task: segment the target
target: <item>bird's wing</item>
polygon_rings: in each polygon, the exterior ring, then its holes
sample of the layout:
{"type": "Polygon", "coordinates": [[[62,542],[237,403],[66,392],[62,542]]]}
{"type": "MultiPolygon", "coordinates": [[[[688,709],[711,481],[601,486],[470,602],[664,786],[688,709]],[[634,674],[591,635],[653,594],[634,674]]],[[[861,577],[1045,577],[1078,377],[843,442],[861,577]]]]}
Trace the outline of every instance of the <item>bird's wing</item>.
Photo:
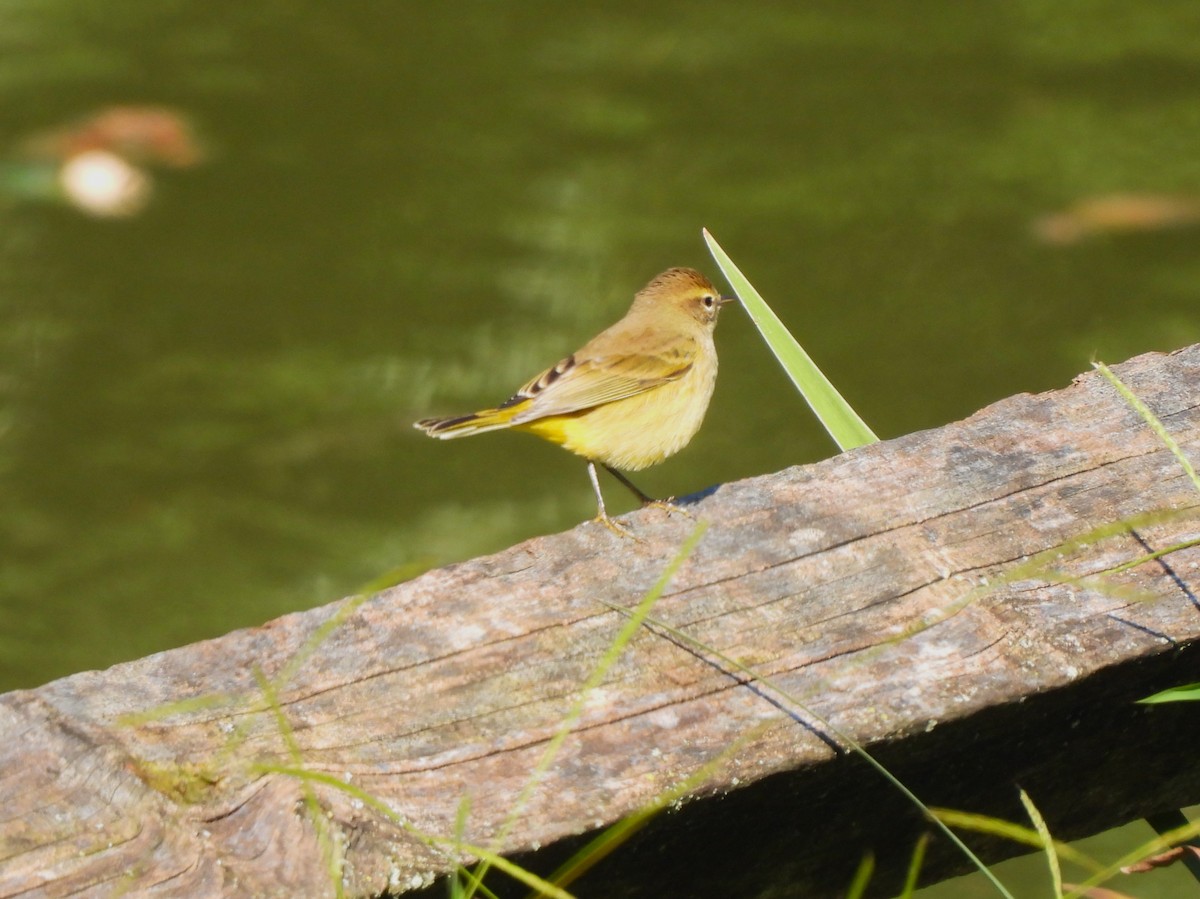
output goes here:
{"type": "Polygon", "coordinates": [[[503,405],[528,404],[512,418],[513,424],[556,415],[564,415],[634,396],[682,377],[692,366],[696,351],[695,341],[687,340],[647,353],[615,353],[603,355],[590,355],[582,359],[575,355],[569,356],[530,381],[503,405]]]}

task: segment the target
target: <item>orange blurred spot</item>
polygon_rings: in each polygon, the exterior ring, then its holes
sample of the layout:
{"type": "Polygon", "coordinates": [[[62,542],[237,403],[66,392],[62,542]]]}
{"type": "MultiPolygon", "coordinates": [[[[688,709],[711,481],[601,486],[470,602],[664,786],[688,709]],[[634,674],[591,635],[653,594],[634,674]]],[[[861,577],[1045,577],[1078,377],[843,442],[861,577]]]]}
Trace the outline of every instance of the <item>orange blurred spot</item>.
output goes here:
{"type": "Polygon", "coordinates": [[[100,110],[92,115],[61,127],[31,136],[22,145],[23,154],[32,157],[65,160],[83,153],[98,150],[118,155],[133,163],[178,168],[190,168],[203,162],[205,154],[188,119],[180,113],[167,107],[151,106],[112,106],[100,110]]]}
{"type": "Polygon", "coordinates": [[[1054,244],[1071,244],[1100,234],[1152,232],[1200,224],[1200,197],[1146,194],[1113,194],[1084,199],[1060,212],[1041,217],[1032,224],[1034,234],[1042,242],[1054,244]]]}

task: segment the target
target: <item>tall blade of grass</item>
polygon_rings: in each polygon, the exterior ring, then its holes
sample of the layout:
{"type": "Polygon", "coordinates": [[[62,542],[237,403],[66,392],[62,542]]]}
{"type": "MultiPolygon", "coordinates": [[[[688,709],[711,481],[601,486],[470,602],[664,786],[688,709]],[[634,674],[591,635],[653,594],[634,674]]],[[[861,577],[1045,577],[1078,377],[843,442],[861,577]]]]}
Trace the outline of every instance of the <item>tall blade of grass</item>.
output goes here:
{"type": "Polygon", "coordinates": [[[874,873],[875,863],[873,854],[869,852],[863,856],[846,894],[846,899],[862,899],[874,873]]]}
{"type": "MultiPolygon", "coordinates": [[[[454,838],[458,847],[466,843],[466,830],[470,812],[471,801],[470,794],[464,794],[459,803],[455,820],[454,838]]],[[[462,860],[462,852],[457,852],[454,857],[455,868],[448,880],[448,889],[451,899],[465,899],[466,889],[461,873],[466,870],[462,860]]]]}
{"type": "Polygon", "coordinates": [[[1094,368],[1099,371],[1144,420],[1175,457],[1195,487],[1200,491],[1200,479],[1190,461],[1184,454],[1178,444],[1157,417],[1140,398],[1105,364],[1097,361],[1092,363],[1094,368]]]}
{"type": "Polygon", "coordinates": [[[915,844],[906,876],[904,887],[897,899],[910,899],[916,890],[920,872],[930,838],[929,833],[923,833],[915,844]]]}
{"type": "Polygon", "coordinates": [[[829,434],[843,451],[879,441],[876,436],[833,386],[708,231],[704,228],[702,232],[710,252],[773,353],[829,434]]]}
{"type": "Polygon", "coordinates": [[[1063,884],[1060,865],[1053,838],[1043,817],[1027,793],[1022,788],[1018,795],[1040,838],[1047,860],[1052,882],[1054,899],[1061,899],[1063,890],[1063,884]]]}

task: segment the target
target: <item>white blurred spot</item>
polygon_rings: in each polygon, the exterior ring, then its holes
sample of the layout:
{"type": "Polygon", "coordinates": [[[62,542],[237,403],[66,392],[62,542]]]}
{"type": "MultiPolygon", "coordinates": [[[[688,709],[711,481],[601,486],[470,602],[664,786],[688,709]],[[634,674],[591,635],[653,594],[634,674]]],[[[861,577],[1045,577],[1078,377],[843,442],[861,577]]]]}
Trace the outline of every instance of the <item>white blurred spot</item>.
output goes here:
{"type": "Polygon", "coordinates": [[[59,173],[59,182],[68,199],[81,210],[98,217],[123,217],[136,214],[144,208],[150,197],[152,184],[148,175],[119,156],[104,150],[90,150],[67,159],[59,173]]]}

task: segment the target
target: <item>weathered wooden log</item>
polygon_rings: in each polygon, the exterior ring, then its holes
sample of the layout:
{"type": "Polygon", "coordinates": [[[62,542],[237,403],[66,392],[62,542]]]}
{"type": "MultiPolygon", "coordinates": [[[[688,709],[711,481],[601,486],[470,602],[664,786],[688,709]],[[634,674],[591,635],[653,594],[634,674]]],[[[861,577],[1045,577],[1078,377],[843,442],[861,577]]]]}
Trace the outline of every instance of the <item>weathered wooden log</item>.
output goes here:
{"type": "MultiPolygon", "coordinates": [[[[1146,554],[1200,539],[1200,493],[1160,438],[1106,380],[1089,373],[1061,392],[1011,397],[959,423],[858,450],[824,462],[723,486],[689,509],[711,526],[671,580],[652,615],[771,681],[769,685],[663,630],[642,629],[583,706],[582,716],[533,789],[520,798],[588,677],[627,620],[605,603],[634,606],[655,583],[696,523],[652,508],[627,519],[642,541],[625,540],[592,523],[429,573],[360,602],[347,600],[193,645],[0,698],[0,896],[327,896],[339,878],[350,896],[414,888],[453,867],[453,853],[430,845],[381,812],[387,807],[416,831],[498,848],[541,870],[588,835],[704,772],[691,800],[659,816],[573,888],[579,896],[819,896],[840,894],[863,851],[877,852],[880,889],[893,885],[924,822],[913,806],[844,746],[836,730],[864,744],[929,803],[1020,818],[1017,784],[1029,792],[1058,836],[1074,837],[1155,811],[1200,801],[1200,767],[1194,763],[1194,710],[1130,705],[1136,697],[1199,676],[1198,548],[1184,546],[1152,560],[1146,554]],[[278,694],[273,708],[254,672],[259,667],[278,694]],[[302,768],[325,782],[271,769],[302,768]]],[[[1165,356],[1142,356],[1116,369],[1193,459],[1200,454],[1200,346],[1165,356]]],[[[962,869],[961,857],[935,839],[931,873],[962,869]]],[[[1015,849],[991,843],[983,851],[995,859],[1015,849]]]]}

